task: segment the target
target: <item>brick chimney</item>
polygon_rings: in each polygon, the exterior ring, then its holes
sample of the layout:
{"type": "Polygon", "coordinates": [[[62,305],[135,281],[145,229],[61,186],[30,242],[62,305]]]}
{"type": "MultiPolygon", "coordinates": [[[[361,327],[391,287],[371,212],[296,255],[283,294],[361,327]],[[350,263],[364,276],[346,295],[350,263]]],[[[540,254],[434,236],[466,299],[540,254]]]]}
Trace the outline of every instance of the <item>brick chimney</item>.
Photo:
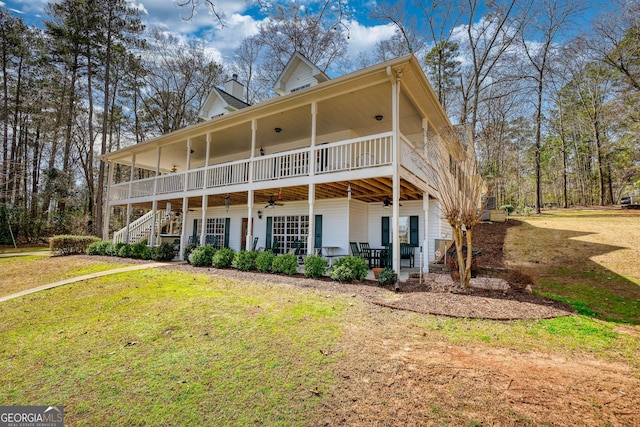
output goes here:
{"type": "Polygon", "coordinates": [[[239,75],[233,74],[231,79],[224,83],[224,91],[241,100],[245,99],[244,98],[244,85],[237,80],[239,75]]]}

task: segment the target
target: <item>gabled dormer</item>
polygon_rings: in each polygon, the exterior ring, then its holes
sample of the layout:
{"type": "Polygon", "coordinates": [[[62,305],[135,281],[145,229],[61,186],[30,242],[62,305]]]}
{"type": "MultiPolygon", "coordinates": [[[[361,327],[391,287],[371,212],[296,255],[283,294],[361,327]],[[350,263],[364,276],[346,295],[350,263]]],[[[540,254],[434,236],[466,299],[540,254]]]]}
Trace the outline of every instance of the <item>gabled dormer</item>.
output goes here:
{"type": "Polygon", "coordinates": [[[315,86],[319,83],[329,80],[328,76],[314,64],[299,52],[295,52],[283,70],[281,74],[274,84],[274,91],[279,95],[285,95],[291,93],[310,87],[315,86]]]}
{"type": "Polygon", "coordinates": [[[199,118],[203,120],[208,120],[250,106],[242,100],[244,93],[244,85],[237,80],[238,77],[235,73],[232,78],[224,84],[224,90],[215,87],[208,96],[199,113],[199,118]]]}

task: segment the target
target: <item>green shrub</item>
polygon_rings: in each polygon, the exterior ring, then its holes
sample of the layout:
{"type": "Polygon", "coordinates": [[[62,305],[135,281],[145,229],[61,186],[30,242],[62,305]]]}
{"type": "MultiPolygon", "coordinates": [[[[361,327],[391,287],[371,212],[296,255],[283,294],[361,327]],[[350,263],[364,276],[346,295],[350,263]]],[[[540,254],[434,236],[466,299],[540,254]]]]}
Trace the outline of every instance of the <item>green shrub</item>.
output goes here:
{"type": "Polygon", "coordinates": [[[327,260],[318,255],[308,255],[304,260],[304,273],[306,277],[314,278],[318,278],[323,276],[326,272],[327,266],[327,260]]]}
{"type": "Polygon", "coordinates": [[[189,256],[188,260],[191,265],[198,267],[207,266],[211,266],[213,256],[216,250],[212,247],[206,246],[198,246],[193,249],[189,256]]]}
{"type": "Polygon", "coordinates": [[[349,256],[348,256],[337,259],[334,263],[330,276],[333,279],[342,282],[349,282],[355,280],[363,280],[368,275],[368,266],[366,261],[362,257],[349,256]]]}
{"type": "Polygon", "coordinates": [[[107,255],[107,253],[111,248],[114,242],[106,240],[108,241],[106,241],[98,242],[98,255],[107,255]]]}
{"type": "Polygon", "coordinates": [[[145,246],[145,247],[141,254],[141,259],[145,260],[149,260],[153,259],[157,251],[156,252],[156,247],[152,246],[145,246]]]}
{"type": "Polygon", "coordinates": [[[110,246],[106,247],[105,251],[105,255],[113,256],[117,256],[121,247],[126,244],[124,242],[120,242],[116,243],[112,242],[110,246]]]}
{"type": "Polygon", "coordinates": [[[152,255],[152,259],[156,261],[169,261],[173,259],[175,255],[173,245],[167,242],[163,242],[160,246],[156,248],[155,252],[156,253],[152,255]]]}
{"type": "Polygon", "coordinates": [[[502,205],[498,208],[501,210],[506,210],[508,214],[509,214],[513,213],[515,209],[513,205],[509,204],[504,204],[506,205],[502,205]]]}
{"type": "Polygon", "coordinates": [[[59,235],[51,238],[49,244],[51,251],[58,255],[86,254],[88,247],[93,243],[98,242],[102,239],[94,236],[59,235]]]}
{"type": "Polygon", "coordinates": [[[102,246],[103,242],[102,241],[98,241],[90,244],[87,249],[87,254],[90,255],[104,255],[104,253],[100,253],[100,250],[102,246]]]}
{"type": "Polygon", "coordinates": [[[257,254],[256,260],[256,267],[258,271],[263,272],[270,272],[272,268],[272,263],[275,258],[275,254],[270,251],[264,251],[257,254]]]}
{"type": "Polygon", "coordinates": [[[222,248],[215,253],[212,259],[212,265],[217,268],[227,268],[231,267],[234,259],[235,253],[232,249],[228,248],[222,248]]]}
{"type": "Polygon", "coordinates": [[[184,247],[183,254],[183,258],[188,262],[186,263],[190,263],[190,255],[194,249],[198,247],[198,245],[194,243],[189,243],[184,247]]]}
{"type": "Polygon", "coordinates": [[[253,251],[240,250],[240,251],[236,253],[233,262],[233,266],[238,269],[243,271],[256,270],[256,264],[257,252],[253,251]]]}
{"type": "Polygon", "coordinates": [[[143,252],[147,245],[147,241],[146,239],[142,241],[131,245],[132,254],[130,255],[134,258],[142,258],[142,256],[143,252]]]}
{"type": "Polygon", "coordinates": [[[377,281],[380,286],[386,286],[391,285],[396,283],[398,279],[396,272],[391,268],[387,267],[379,272],[377,281]]]}
{"type": "Polygon", "coordinates": [[[122,245],[118,251],[117,256],[124,258],[130,258],[132,255],[132,250],[131,245],[125,243],[125,244],[122,245]]]}
{"type": "Polygon", "coordinates": [[[275,273],[281,273],[289,275],[293,275],[297,273],[297,259],[296,255],[292,254],[283,254],[275,257],[272,263],[272,271],[275,273]]]}

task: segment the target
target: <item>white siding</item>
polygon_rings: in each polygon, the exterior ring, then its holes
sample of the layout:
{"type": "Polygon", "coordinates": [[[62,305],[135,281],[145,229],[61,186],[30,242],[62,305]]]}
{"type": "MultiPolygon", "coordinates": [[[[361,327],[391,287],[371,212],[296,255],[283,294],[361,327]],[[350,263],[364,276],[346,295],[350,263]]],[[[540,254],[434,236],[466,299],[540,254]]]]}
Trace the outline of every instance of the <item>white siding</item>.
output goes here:
{"type": "MultiPolygon", "coordinates": [[[[368,211],[368,204],[357,200],[350,200],[349,217],[349,242],[369,242],[369,233],[368,226],[369,222],[368,211]]],[[[350,254],[350,247],[349,252],[350,254]]]]}
{"type": "Polygon", "coordinates": [[[291,74],[289,78],[286,82],[285,92],[289,93],[293,90],[307,85],[311,86],[315,86],[318,82],[313,77],[312,73],[312,69],[306,64],[300,61],[296,68],[291,74]]]}

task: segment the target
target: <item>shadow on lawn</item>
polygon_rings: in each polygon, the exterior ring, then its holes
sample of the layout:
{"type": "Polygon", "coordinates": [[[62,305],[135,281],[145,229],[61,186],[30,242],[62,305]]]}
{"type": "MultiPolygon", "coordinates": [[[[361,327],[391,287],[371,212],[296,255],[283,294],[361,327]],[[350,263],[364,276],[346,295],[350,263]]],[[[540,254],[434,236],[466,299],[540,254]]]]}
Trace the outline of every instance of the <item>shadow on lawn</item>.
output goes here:
{"type": "Polygon", "coordinates": [[[609,321],[636,324],[640,324],[640,286],[632,281],[593,261],[593,257],[628,248],[624,247],[583,241],[576,238],[592,234],[588,232],[537,227],[528,223],[522,223],[517,231],[517,238],[510,239],[510,243],[517,254],[518,262],[517,266],[528,270],[534,278],[534,291],[572,305],[579,313],[609,321]]]}

